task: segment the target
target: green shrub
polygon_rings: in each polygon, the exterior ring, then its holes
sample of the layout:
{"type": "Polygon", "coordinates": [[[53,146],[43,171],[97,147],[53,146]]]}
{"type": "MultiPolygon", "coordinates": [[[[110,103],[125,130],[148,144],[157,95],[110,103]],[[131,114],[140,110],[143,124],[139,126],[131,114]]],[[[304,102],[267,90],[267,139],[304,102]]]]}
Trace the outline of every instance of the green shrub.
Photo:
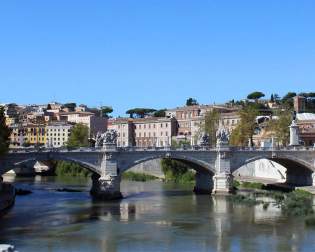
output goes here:
{"type": "Polygon", "coordinates": [[[137,173],[129,171],[130,172],[124,172],[122,175],[122,179],[127,180],[136,181],[140,181],[144,182],[145,181],[154,180],[158,179],[158,178],[152,175],[150,175],[142,173],[137,173]]]}
{"type": "Polygon", "coordinates": [[[297,216],[301,216],[311,214],[313,213],[313,208],[312,196],[311,194],[301,190],[297,190],[287,194],[281,204],[281,208],[284,214],[289,215],[297,216]]]}
{"type": "Polygon", "coordinates": [[[91,175],[91,172],[87,169],[83,167],[78,164],[72,162],[64,161],[57,161],[55,167],[55,172],[57,176],[71,176],[73,177],[78,176],[82,176],[87,177],[91,175]]]}
{"type": "Polygon", "coordinates": [[[244,188],[257,189],[263,189],[263,185],[264,186],[262,183],[250,182],[242,182],[240,186],[240,187],[244,188]]]}
{"type": "Polygon", "coordinates": [[[195,173],[191,171],[192,167],[189,166],[181,161],[168,159],[162,159],[161,162],[162,170],[165,176],[165,180],[168,181],[172,181],[176,183],[190,183],[194,182],[195,178],[195,173]]]}

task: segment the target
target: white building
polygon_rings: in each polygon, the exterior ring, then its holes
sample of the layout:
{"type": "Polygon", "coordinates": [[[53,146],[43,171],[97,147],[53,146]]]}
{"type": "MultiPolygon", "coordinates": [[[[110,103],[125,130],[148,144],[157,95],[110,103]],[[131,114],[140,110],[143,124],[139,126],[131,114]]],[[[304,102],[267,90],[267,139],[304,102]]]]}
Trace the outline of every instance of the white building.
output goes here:
{"type": "Polygon", "coordinates": [[[66,145],[68,141],[70,135],[71,129],[74,125],[64,122],[53,122],[55,123],[51,123],[46,126],[46,147],[61,147],[66,145]]]}

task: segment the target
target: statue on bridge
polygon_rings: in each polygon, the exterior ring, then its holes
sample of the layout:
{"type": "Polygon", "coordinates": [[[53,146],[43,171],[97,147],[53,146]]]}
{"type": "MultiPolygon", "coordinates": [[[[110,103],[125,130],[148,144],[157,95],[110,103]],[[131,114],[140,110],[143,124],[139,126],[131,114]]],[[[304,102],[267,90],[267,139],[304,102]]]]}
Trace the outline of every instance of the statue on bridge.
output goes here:
{"type": "Polygon", "coordinates": [[[218,144],[223,143],[227,143],[229,142],[230,134],[229,130],[223,127],[221,127],[217,130],[216,134],[217,142],[218,144]]]}
{"type": "Polygon", "coordinates": [[[107,145],[116,145],[117,141],[117,137],[118,135],[116,131],[117,130],[109,129],[111,130],[107,130],[104,134],[103,132],[102,134],[98,132],[96,136],[95,143],[95,147],[99,147],[107,145]]]}
{"type": "Polygon", "coordinates": [[[200,139],[200,145],[203,146],[209,146],[210,144],[210,139],[208,134],[204,133],[203,134],[200,139]]]}

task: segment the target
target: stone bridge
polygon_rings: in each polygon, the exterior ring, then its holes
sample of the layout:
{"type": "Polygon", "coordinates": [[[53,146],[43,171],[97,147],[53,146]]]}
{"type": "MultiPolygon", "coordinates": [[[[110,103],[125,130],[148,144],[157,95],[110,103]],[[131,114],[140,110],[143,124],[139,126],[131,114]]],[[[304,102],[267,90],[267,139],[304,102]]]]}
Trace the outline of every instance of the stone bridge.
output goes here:
{"type": "Polygon", "coordinates": [[[64,149],[48,149],[34,150],[30,149],[12,150],[5,156],[0,159],[0,175],[17,166],[27,163],[34,163],[37,161],[60,160],[68,161],[77,163],[93,172],[92,178],[93,182],[91,193],[96,196],[103,199],[113,199],[121,197],[120,186],[121,174],[137,164],[150,160],[160,158],[168,158],[181,161],[190,165],[196,172],[196,182],[194,190],[197,192],[208,193],[227,193],[231,191],[233,178],[232,173],[244,165],[259,159],[265,158],[271,160],[280,164],[287,168],[286,183],[299,186],[313,185],[313,172],[315,172],[315,150],[299,148],[291,149],[255,149],[251,148],[243,149],[232,148],[226,144],[220,144],[214,149],[198,147],[199,148],[185,149],[157,148],[147,149],[133,147],[127,148],[118,148],[114,145],[109,144],[101,148],[81,148],[72,150],[64,149]]]}

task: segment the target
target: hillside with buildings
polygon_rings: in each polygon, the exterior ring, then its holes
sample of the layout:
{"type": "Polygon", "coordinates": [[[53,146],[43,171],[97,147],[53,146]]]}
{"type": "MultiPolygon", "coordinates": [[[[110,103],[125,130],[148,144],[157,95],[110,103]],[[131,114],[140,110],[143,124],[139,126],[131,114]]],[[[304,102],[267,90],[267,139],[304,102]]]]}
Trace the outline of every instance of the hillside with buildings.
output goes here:
{"type": "Polygon", "coordinates": [[[281,99],[276,95],[272,95],[270,99],[257,98],[253,92],[254,96],[240,101],[231,101],[221,105],[200,105],[195,101],[184,106],[151,113],[156,110],[148,109],[149,113],[144,113],[139,116],[133,116],[133,113],[139,113],[136,108],[130,112],[130,117],[111,118],[100,109],[90,108],[84,105],[78,106],[74,103],[61,104],[55,102],[42,105],[33,105],[3,104],[5,109],[6,123],[12,130],[10,138],[10,148],[15,148],[32,146],[61,147],[66,145],[73,126],[80,123],[86,125],[89,129],[90,143],[93,144],[93,140],[98,132],[104,132],[108,129],[115,129],[118,134],[117,145],[121,147],[136,146],[149,148],[176,145],[198,145],[202,143],[202,138],[207,132],[208,117],[216,113],[214,128],[225,127],[232,134],[234,129],[241,124],[241,111],[247,106],[253,106],[256,110],[254,129],[252,137],[253,145],[264,147],[269,146],[274,136],[273,131],[269,126],[271,121],[277,121],[280,114],[284,111],[292,114],[290,121],[295,119],[299,129],[301,144],[307,146],[313,146],[315,142],[315,110],[313,93],[303,93],[299,95],[295,93],[289,93],[281,99]]]}

